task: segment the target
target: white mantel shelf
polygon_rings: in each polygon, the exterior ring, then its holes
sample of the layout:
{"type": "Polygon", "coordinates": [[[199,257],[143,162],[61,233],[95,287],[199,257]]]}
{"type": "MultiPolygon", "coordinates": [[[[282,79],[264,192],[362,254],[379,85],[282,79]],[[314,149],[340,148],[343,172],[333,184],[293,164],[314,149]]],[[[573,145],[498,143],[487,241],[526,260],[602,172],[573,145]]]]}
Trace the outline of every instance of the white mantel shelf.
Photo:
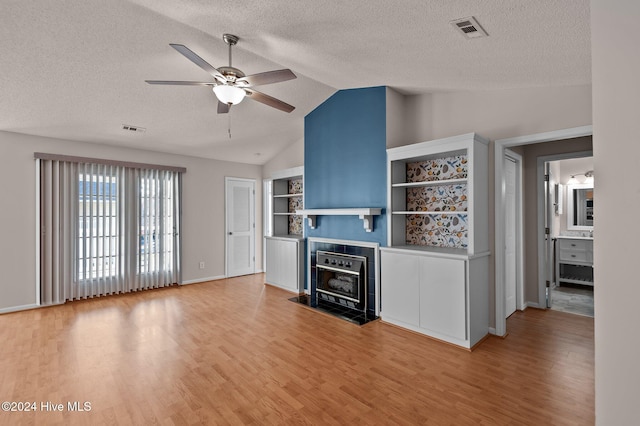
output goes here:
{"type": "Polygon", "coordinates": [[[363,220],[365,232],[372,232],[373,228],[373,216],[380,215],[382,210],[381,208],[342,208],[338,209],[310,209],[296,210],[296,214],[308,219],[309,228],[316,229],[316,216],[356,215],[363,220]]]}

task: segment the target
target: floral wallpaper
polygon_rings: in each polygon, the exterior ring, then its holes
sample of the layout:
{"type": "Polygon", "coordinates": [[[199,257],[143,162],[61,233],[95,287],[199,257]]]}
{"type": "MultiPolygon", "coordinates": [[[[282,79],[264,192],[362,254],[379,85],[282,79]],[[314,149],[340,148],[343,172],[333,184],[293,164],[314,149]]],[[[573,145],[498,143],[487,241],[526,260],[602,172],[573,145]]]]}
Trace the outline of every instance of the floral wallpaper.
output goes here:
{"type": "Polygon", "coordinates": [[[467,184],[455,184],[449,185],[409,188],[406,191],[407,211],[467,211],[467,184]]]}
{"type": "Polygon", "coordinates": [[[288,212],[291,213],[295,213],[297,209],[298,210],[304,209],[303,208],[303,200],[302,196],[298,196],[296,197],[290,197],[288,200],[288,212]]]}
{"type": "Polygon", "coordinates": [[[419,182],[466,178],[468,173],[468,162],[467,155],[458,155],[449,157],[439,158],[431,160],[407,163],[406,167],[407,171],[407,182],[419,182]]]}
{"type": "Polygon", "coordinates": [[[288,185],[288,193],[291,194],[302,194],[303,192],[303,181],[300,177],[300,179],[295,179],[289,180],[288,185]]]}
{"type": "Polygon", "coordinates": [[[289,229],[289,234],[303,235],[303,217],[300,215],[293,215],[288,217],[289,223],[288,227],[289,229]]]}
{"type": "MultiPolygon", "coordinates": [[[[290,234],[303,235],[303,220],[302,216],[296,215],[288,216],[288,230],[290,234]]],[[[288,194],[303,194],[303,179],[293,179],[288,181],[288,194]]],[[[295,213],[296,211],[304,208],[303,203],[303,196],[291,197],[288,201],[288,213],[295,213]]]]}
{"type": "Polygon", "coordinates": [[[438,214],[436,215],[408,215],[406,218],[406,241],[408,245],[431,246],[453,248],[462,248],[466,249],[468,246],[468,239],[467,216],[456,214],[438,214]]]}

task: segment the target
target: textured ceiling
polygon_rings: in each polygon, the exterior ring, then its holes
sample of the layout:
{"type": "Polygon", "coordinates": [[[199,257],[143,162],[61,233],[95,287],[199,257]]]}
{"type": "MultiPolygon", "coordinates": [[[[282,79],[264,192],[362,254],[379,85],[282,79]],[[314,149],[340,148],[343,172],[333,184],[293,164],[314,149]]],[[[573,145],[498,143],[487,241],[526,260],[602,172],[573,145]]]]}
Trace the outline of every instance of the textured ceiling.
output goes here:
{"type": "Polygon", "coordinates": [[[478,0],[294,1],[130,0],[67,0],[63,1],[1,0],[0,7],[0,130],[260,164],[303,135],[303,117],[338,89],[387,85],[409,94],[451,91],[590,84],[590,47],[589,0],[478,0]],[[230,113],[232,140],[228,136],[228,115],[217,115],[214,93],[203,87],[149,86],[144,79],[207,81],[210,76],[169,47],[169,43],[183,43],[216,67],[227,65],[227,49],[220,36],[227,31],[241,37],[234,51],[234,65],[248,74],[289,67],[298,75],[298,79],[258,88],[297,107],[290,115],[246,99],[230,113]],[[468,41],[451,27],[449,20],[475,15],[490,37],[468,41]],[[120,130],[123,123],[148,128],[141,134],[120,130]]]}

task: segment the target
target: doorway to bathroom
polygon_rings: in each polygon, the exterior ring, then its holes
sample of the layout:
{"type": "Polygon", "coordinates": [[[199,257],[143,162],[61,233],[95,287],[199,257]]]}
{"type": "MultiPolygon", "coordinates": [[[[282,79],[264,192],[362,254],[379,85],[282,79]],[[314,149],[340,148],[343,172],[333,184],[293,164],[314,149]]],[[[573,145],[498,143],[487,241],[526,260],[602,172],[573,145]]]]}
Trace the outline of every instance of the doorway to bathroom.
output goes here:
{"type": "Polygon", "coordinates": [[[579,156],[584,152],[589,152],[583,156],[592,155],[592,137],[593,131],[591,125],[505,139],[496,140],[494,144],[495,198],[495,302],[495,328],[490,331],[499,336],[505,336],[507,332],[506,328],[507,268],[506,261],[510,257],[507,245],[507,208],[506,201],[507,180],[505,172],[510,163],[505,163],[505,158],[509,151],[514,152],[522,157],[522,184],[517,186],[521,192],[522,206],[515,219],[522,221],[521,236],[521,256],[516,255],[516,270],[522,278],[521,292],[516,294],[517,299],[522,305],[516,309],[538,308],[546,310],[548,290],[550,283],[550,264],[547,260],[549,238],[545,237],[545,201],[544,162],[560,159],[552,157],[570,153],[566,158],[579,156]],[[539,161],[544,156],[551,157],[539,161]]]}
{"type": "Polygon", "coordinates": [[[544,158],[544,183],[545,227],[544,231],[547,284],[546,307],[555,310],[592,317],[594,316],[593,242],[594,228],[594,167],[593,156],[589,153],[576,153],[544,158]]]}

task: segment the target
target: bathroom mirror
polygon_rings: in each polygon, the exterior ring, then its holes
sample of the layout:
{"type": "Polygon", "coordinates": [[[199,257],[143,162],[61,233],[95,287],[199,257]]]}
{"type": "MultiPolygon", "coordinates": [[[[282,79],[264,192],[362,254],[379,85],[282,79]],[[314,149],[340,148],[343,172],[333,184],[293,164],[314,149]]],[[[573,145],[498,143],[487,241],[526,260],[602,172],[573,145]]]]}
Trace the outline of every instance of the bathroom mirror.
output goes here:
{"type": "Polygon", "coordinates": [[[578,230],[593,231],[593,192],[593,184],[574,184],[572,185],[567,185],[567,230],[578,230]]]}

